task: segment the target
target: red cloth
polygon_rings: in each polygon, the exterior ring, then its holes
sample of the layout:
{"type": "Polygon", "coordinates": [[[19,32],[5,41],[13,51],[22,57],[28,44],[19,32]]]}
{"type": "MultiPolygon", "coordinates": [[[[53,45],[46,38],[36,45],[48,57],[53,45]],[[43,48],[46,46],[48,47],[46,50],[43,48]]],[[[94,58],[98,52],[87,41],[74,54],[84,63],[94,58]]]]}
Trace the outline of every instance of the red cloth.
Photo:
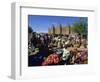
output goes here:
{"type": "Polygon", "coordinates": [[[52,54],[48,56],[46,60],[41,64],[44,65],[56,64],[60,61],[60,57],[56,54],[52,54]]]}

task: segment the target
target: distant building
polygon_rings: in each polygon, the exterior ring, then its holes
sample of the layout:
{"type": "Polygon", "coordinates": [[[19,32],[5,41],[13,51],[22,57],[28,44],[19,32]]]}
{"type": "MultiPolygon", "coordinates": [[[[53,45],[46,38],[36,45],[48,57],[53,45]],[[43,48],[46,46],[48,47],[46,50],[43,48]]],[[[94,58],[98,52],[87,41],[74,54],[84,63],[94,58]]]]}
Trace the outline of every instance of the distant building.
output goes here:
{"type": "Polygon", "coordinates": [[[48,30],[48,34],[58,34],[67,35],[71,33],[71,31],[70,26],[67,26],[63,27],[60,23],[60,25],[56,27],[54,25],[50,28],[48,30]]]}
{"type": "Polygon", "coordinates": [[[55,26],[53,24],[52,27],[48,29],[48,34],[55,34],[55,26]]]}

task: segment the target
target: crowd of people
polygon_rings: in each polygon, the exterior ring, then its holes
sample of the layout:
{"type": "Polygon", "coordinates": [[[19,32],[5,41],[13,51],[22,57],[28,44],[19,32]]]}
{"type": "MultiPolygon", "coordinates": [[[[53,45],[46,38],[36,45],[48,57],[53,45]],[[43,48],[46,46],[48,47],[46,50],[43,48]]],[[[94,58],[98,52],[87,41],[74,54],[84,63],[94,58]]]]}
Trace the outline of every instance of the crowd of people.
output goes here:
{"type": "Polygon", "coordinates": [[[88,50],[87,35],[82,35],[77,33],[75,34],[64,35],[60,34],[52,34],[52,35],[45,33],[39,33],[33,32],[29,34],[28,39],[28,65],[31,66],[40,66],[57,65],[65,65],[82,64],[87,64],[88,62],[88,50]]]}

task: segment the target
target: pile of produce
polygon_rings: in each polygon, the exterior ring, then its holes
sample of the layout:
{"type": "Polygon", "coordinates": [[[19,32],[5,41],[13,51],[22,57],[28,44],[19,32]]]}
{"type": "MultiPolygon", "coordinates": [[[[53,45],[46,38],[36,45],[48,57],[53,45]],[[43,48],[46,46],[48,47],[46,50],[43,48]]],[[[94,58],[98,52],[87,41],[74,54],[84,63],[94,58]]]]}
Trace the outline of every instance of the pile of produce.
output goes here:
{"type": "Polygon", "coordinates": [[[44,61],[42,64],[44,66],[49,65],[58,64],[60,62],[60,58],[59,55],[55,54],[50,54],[44,61]]]}

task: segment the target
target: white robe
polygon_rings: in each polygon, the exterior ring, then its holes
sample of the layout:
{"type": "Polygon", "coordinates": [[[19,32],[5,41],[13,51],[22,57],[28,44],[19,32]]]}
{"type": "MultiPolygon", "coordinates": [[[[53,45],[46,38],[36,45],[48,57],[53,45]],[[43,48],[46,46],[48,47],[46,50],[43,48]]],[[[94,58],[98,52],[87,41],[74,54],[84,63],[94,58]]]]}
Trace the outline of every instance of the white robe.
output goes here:
{"type": "Polygon", "coordinates": [[[65,60],[67,60],[69,55],[70,55],[70,51],[68,51],[68,50],[64,48],[63,51],[62,59],[65,60]]]}

